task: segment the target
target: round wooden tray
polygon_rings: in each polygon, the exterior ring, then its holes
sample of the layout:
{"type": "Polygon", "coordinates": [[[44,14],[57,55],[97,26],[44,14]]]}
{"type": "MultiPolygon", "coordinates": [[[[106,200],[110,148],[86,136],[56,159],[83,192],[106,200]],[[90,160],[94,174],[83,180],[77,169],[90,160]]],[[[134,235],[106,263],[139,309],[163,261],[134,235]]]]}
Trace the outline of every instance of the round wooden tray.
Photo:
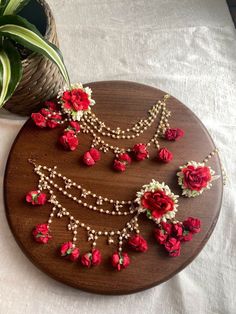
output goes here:
{"type": "MultiPolygon", "coordinates": [[[[111,168],[113,157],[110,153],[103,154],[101,160],[94,167],[88,168],[82,165],[81,156],[89,147],[90,137],[83,134],[78,135],[80,142],[78,152],[67,152],[58,147],[57,140],[62,131],[63,127],[54,130],[38,129],[29,119],[18,134],[11,150],[7,164],[4,183],[6,212],[11,229],[19,245],[32,262],[43,271],[52,277],[68,285],[90,292],[105,294],[129,294],[155,286],[169,279],[189,264],[202,249],[214,229],[220,211],[222,194],[222,179],[215,181],[211,190],[205,191],[203,195],[194,199],[180,198],[177,218],[181,220],[189,216],[198,217],[202,220],[202,230],[190,242],[183,244],[180,258],[169,258],[163,250],[155,241],[153,236],[154,224],[144,218],[140,222],[142,235],[148,240],[149,250],[145,253],[129,252],[131,263],[128,268],[120,272],[114,271],[110,265],[110,257],[116,249],[115,245],[108,246],[101,240],[98,244],[103,256],[103,262],[100,266],[89,269],[84,268],[78,263],[72,263],[58,256],[58,248],[60,244],[71,239],[72,235],[67,230],[68,218],[55,218],[51,227],[53,238],[47,245],[40,245],[34,242],[31,235],[32,229],[37,223],[46,223],[51,208],[51,204],[41,207],[32,207],[25,203],[25,194],[36,187],[38,177],[34,174],[32,165],[27,162],[28,158],[36,159],[41,165],[53,166],[58,165],[58,171],[96,193],[114,199],[133,199],[137,190],[144,184],[148,183],[153,179],[166,182],[175,194],[182,194],[177,182],[176,172],[179,166],[191,160],[202,161],[215,147],[206,129],[195,115],[186,107],[176,99],[172,97],[167,101],[167,106],[172,112],[170,123],[172,127],[179,127],[185,130],[185,137],[176,142],[171,142],[160,140],[161,146],[165,146],[173,152],[174,158],[170,164],[160,164],[156,159],[156,149],[150,150],[150,159],[140,162],[133,162],[125,173],[116,173],[111,168]]],[[[90,83],[96,103],[93,110],[107,124],[114,128],[118,126],[126,128],[134,123],[139,119],[146,116],[148,109],[166,93],[152,87],[130,82],[116,81],[90,83]]],[[[128,219],[124,216],[106,216],[78,206],[71,201],[64,199],[63,203],[65,207],[69,208],[75,218],[93,225],[95,229],[104,228],[121,228],[128,219]]],[[[90,247],[83,229],[79,235],[78,246],[82,252],[88,251],[90,247]]],[[[217,174],[221,173],[219,160],[217,155],[211,159],[209,164],[213,167],[217,174]]],[[[137,139],[129,144],[139,143],[149,139],[154,129],[143,134],[142,139],[137,139]]]]}

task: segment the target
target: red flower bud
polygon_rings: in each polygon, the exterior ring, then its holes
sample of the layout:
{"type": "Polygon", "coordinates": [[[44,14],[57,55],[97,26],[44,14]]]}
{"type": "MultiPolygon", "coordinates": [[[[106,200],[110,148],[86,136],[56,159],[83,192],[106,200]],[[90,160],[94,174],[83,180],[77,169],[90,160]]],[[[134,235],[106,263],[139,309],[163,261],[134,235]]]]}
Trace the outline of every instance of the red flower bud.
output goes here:
{"type": "Polygon", "coordinates": [[[141,143],[139,144],[134,145],[133,149],[132,150],[134,154],[136,160],[141,161],[147,158],[148,158],[149,154],[147,148],[148,147],[144,144],[141,143]]]}
{"type": "Polygon", "coordinates": [[[48,224],[39,224],[34,228],[32,233],[34,238],[36,242],[43,244],[45,244],[53,237],[50,235],[49,228],[48,224]]]}
{"type": "Polygon", "coordinates": [[[165,163],[166,163],[170,162],[173,158],[173,154],[166,148],[160,148],[162,149],[158,150],[157,156],[159,160],[165,163]]]}
{"type": "Polygon", "coordinates": [[[46,120],[44,116],[40,113],[33,113],[32,112],[31,117],[36,125],[37,126],[41,128],[47,127],[46,126],[46,120]]]}
{"type": "Polygon", "coordinates": [[[92,147],[89,151],[85,152],[83,158],[83,162],[88,166],[93,166],[96,162],[100,160],[100,153],[97,149],[93,148],[92,147]]]}
{"type": "Polygon", "coordinates": [[[68,130],[70,131],[65,131],[63,135],[59,138],[59,142],[62,144],[65,149],[73,151],[77,148],[79,142],[77,137],[76,136],[75,132],[72,130],[68,130]]]}
{"type": "Polygon", "coordinates": [[[92,251],[84,254],[81,258],[81,262],[83,266],[88,267],[88,268],[92,266],[96,266],[100,264],[102,259],[100,251],[97,249],[92,249],[92,251]]]}
{"type": "Polygon", "coordinates": [[[130,247],[136,251],[143,252],[147,251],[148,247],[146,240],[141,236],[139,235],[135,235],[129,239],[128,243],[130,247]]]}
{"type": "Polygon", "coordinates": [[[188,217],[183,223],[184,228],[194,234],[197,233],[199,233],[201,228],[201,221],[199,219],[191,217],[188,217]]]}
{"type": "Polygon", "coordinates": [[[32,204],[33,205],[44,205],[46,203],[47,199],[47,198],[46,194],[38,191],[30,191],[26,196],[26,200],[27,202],[32,204]]]}
{"type": "Polygon", "coordinates": [[[78,122],[74,121],[70,121],[69,124],[69,125],[77,134],[80,130],[80,124],[78,122]]]}
{"type": "Polygon", "coordinates": [[[128,267],[130,263],[130,259],[127,253],[123,252],[114,252],[112,256],[112,266],[118,270],[119,271],[128,267]]]}
{"type": "Polygon", "coordinates": [[[126,163],[123,162],[116,159],[115,158],[113,165],[114,170],[118,171],[122,171],[122,172],[126,170],[126,163]]]}
{"type": "Polygon", "coordinates": [[[165,248],[168,252],[170,257],[175,257],[180,255],[180,247],[181,249],[180,241],[177,239],[173,237],[169,238],[167,242],[164,244],[165,248]]]}
{"type": "Polygon", "coordinates": [[[182,129],[176,128],[169,128],[168,130],[167,128],[164,135],[165,139],[166,139],[170,141],[174,141],[179,139],[184,136],[184,131],[182,129]]]}
{"type": "Polygon", "coordinates": [[[74,244],[70,241],[68,242],[67,242],[61,245],[60,251],[61,255],[61,256],[66,257],[70,260],[72,261],[76,261],[79,257],[79,255],[80,253],[78,248],[74,248],[73,245],[74,244]]]}

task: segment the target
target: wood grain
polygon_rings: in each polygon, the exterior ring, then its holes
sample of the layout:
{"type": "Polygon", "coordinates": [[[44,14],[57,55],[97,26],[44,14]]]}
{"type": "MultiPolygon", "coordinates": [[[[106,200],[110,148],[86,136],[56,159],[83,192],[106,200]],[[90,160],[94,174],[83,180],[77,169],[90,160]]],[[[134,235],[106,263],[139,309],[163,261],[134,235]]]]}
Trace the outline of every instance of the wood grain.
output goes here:
{"type": "MultiPolygon", "coordinates": [[[[28,158],[35,158],[40,164],[49,166],[58,165],[58,171],[96,193],[115,199],[132,199],[141,186],[149,182],[153,179],[166,182],[175,194],[181,194],[180,188],[177,184],[176,172],[179,166],[191,160],[200,161],[214,149],[214,145],[206,129],[195,115],[185,106],[172,96],[168,102],[167,106],[172,112],[170,123],[172,127],[179,127],[185,130],[185,137],[176,142],[168,142],[161,139],[161,145],[166,147],[174,153],[174,160],[169,164],[160,164],[156,159],[156,149],[150,150],[150,159],[140,162],[133,162],[125,173],[114,173],[111,168],[113,157],[110,153],[103,155],[101,161],[90,169],[82,165],[81,156],[89,148],[90,136],[80,135],[79,151],[73,152],[67,152],[58,147],[57,140],[63,128],[52,130],[41,130],[34,126],[31,120],[27,121],[16,138],[10,153],[5,174],[5,202],[8,221],[16,240],[23,251],[36,266],[55,279],[69,285],[86,291],[103,294],[125,294],[132,293],[152,287],[169,279],[189,264],[202,249],[213,231],[220,211],[222,195],[222,180],[215,181],[211,190],[205,192],[202,196],[192,199],[180,197],[179,202],[179,212],[177,216],[179,220],[189,216],[198,217],[202,220],[202,232],[194,236],[191,242],[183,244],[181,256],[176,258],[169,258],[155,242],[153,235],[154,224],[144,218],[140,221],[142,235],[148,240],[149,250],[145,253],[137,253],[129,251],[131,262],[129,268],[120,272],[114,271],[110,265],[110,255],[116,250],[116,246],[107,246],[103,240],[99,240],[98,245],[102,252],[103,262],[100,266],[85,270],[79,263],[72,263],[59,257],[58,248],[61,243],[71,239],[72,235],[67,230],[67,218],[55,219],[51,227],[54,238],[46,245],[40,245],[34,242],[31,236],[32,229],[36,224],[47,222],[51,204],[39,208],[28,206],[24,200],[25,194],[36,187],[38,178],[33,172],[32,166],[27,162],[28,158]]],[[[130,82],[116,81],[90,83],[96,103],[93,110],[102,119],[113,128],[117,126],[127,128],[146,115],[148,109],[166,93],[152,87],[130,82]]],[[[69,208],[75,218],[86,223],[91,223],[95,229],[102,228],[119,228],[125,224],[127,217],[111,216],[103,215],[78,206],[69,200],[61,198],[64,206],[69,208]]],[[[84,231],[79,231],[78,246],[82,252],[89,251],[89,246],[84,231]]],[[[209,162],[218,175],[221,171],[218,155],[209,162]]],[[[140,140],[131,141],[129,145],[147,140],[152,136],[153,129],[149,129],[140,140]]]]}

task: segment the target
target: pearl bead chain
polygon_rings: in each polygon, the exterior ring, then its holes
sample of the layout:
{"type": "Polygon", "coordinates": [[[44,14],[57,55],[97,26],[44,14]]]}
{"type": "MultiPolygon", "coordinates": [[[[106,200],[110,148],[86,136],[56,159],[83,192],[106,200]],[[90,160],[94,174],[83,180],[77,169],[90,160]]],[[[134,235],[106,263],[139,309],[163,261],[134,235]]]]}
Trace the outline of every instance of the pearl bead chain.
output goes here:
{"type": "Polygon", "coordinates": [[[97,242],[98,238],[103,236],[107,237],[107,242],[109,245],[114,243],[113,237],[116,236],[118,237],[118,252],[122,252],[123,240],[127,240],[130,236],[130,232],[136,231],[135,232],[140,234],[138,220],[139,212],[136,213],[134,217],[129,220],[122,229],[114,230],[98,230],[92,229],[90,225],[84,223],[79,220],[74,218],[67,209],[62,206],[57,199],[52,190],[48,187],[50,193],[53,200],[54,205],[48,219],[48,227],[52,222],[52,221],[55,216],[55,211],[58,210],[57,217],[61,218],[63,216],[68,216],[69,218],[68,231],[72,231],[73,235],[72,242],[74,248],[77,240],[78,227],[84,228],[87,233],[88,237],[88,241],[92,241],[92,248],[96,247],[97,242]]]}
{"type": "MultiPolygon", "coordinates": [[[[122,201],[110,199],[101,196],[86,190],[81,187],[81,185],[78,185],[74,182],[66,177],[55,171],[55,166],[53,169],[48,167],[39,165],[39,166],[36,165],[34,170],[40,177],[38,188],[41,189],[43,185],[53,186],[55,188],[64,195],[81,205],[90,209],[94,211],[97,211],[104,214],[115,215],[128,215],[132,214],[137,211],[131,206],[133,201],[122,201]],[[82,190],[81,197],[86,198],[88,194],[92,197],[97,199],[97,204],[98,206],[92,205],[85,202],[68,192],[53,181],[51,177],[46,175],[39,169],[46,170],[55,176],[61,178],[66,184],[70,183],[70,185],[80,190],[82,190]],[[112,210],[106,210],[102,208],[98,207],[102,204],[100,202],[98,205],[98,201],[106,202],[113,205],[114,209],[112,210]],[[120,207],[121,209],[125,205],[130,207],[129,211],[120,211],[120,207]]],[[[52,190],[48,191],[51,193],[52,190]]]]}
{"type": "MultiPolygon", "coordinates": [[[[208,162],[210,158],[211,159],[215,154],[219,154],[219,152],[218,148],[215,148],[208,156],[204,158],[203,162],[204,164],[208,162]]],[[[223,181],[223,185],[225,185],[227,180],[227,175],[225,170],[221,162],[221,161],[220,159],[220,164],[222,175],[223,181]]]]}
{"type": "Polygon", "coordinates": [[[138,137],[146,131],[153,123],[161,111],[161,116],[160,121],[155,133],[152,138],[148,141],[147,146],[149,146],[153,143],[159,149],[158,137],[162,136],[167,128],[169,128],[168,117],[170,116],[170,112],[166,110],[166,105],[165,101],[171,96],[167,95],[163,96],[163,101],[160,100],[148,111],[149,115],[145,120],[141,119],[130,128],[123,130],[119,127],[112,129],[103,122],[98,119],[95,114],[90,111],[84,114],[81,120],[81,129],[83,133],[90,133],[93,138],[92,142],[91,147],[98,147],[99,150],[105,153],[111,150],[116,156],[121,153],[132,151],[130,148],[123,148],[116,146],[111,145],[103,140],[98,134],[105,137],[109,137],[113,139],[127,139],[129,140],[138,137]]]}

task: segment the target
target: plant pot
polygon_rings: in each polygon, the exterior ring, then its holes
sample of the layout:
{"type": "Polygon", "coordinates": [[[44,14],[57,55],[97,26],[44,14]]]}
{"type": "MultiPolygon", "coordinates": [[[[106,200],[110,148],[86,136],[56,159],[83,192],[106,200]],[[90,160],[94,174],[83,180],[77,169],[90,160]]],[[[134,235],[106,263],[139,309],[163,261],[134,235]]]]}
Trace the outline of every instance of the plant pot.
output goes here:
{"type": "MultiPolygon", "coordinates": [[[[14,113],[22,115],[29,115],[40,108],[40,104],[47,99],[55,97],[59,90],[64,84],[64,80],[58,68],[52,61],[45,57],[36,53],[32,53],[27,58],[22,61],[23,71],[23,76],[13,96],[8,100],[4,106],[4,108],[14,113]]],[[[31,0],[29,4],[24,8],[20,14],[23,17],[27,18],[27,20],[35,25],[46,39],[58,47],[58,41],[55,23],[52,13],[47,3],[43,0],[31,0]]]]}

